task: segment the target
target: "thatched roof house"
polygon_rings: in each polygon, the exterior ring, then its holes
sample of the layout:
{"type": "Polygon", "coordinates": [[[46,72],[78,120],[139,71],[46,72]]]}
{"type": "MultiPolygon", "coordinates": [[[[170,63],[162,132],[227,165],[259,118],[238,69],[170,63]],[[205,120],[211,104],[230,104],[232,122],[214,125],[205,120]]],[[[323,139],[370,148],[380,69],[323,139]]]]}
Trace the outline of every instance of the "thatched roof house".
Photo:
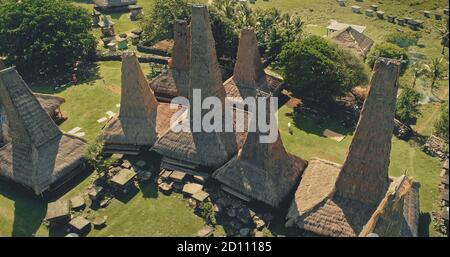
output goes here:
{"type": "Polygon", "coordinates": [[[122,60],[122,77],[121,85],[122,89],[120,109],[119,114],[111,119],[107,124],[104,129],[103,135],[105,144],[104,148],[105,152],[114,153],[118,153],[137,154],[143,148],[152,146],[156,141],[159,135],[164,133],[170,127],[170,119],[177,109],[171,109],[169,104],[158,103],[151,89],[148,85],[146,78],[134,53],[124,53],[122,60]]]}
{"type": "Polygon", "coordinates": [[[418,220],[418,187],[413,185],[412,181],[405,177],[397,178],[391,181],[388,176],[388,169],[390,160],[391,142],[394,120],[396,97],[398,89],[398,79],[400,67],[400,61],[385,59],[379,59],[375,65],[368,96],[364,104],[356,130],[346,160],[342,166],[325,160],[313,159],[309,164],[303,176],[290,209],[287,216],[287,226],[295,225],[309,232],[325,236],[364,236],[374,231],[378,232],[382,236],[398,235],[407,236],[416,236],[418,220]]]}
{"type": "Polygon", "coordinates": [[[362,58],[365,59],[370,50],[374,43],[374,41],[362,33],[358,31],[351,26],[345,28],[334,32],[329,34],[329,38],[340,46],[351,51],[362,58]]]}
{"type": "MultiPolygon", "coordinates": [[[[307,165],[307,162],[296,156],[287,153],[284,147],[279,133],[277,133],[277,140],[273,143],[261,143],[260,138],[262,134],[257,127],[257,132],[248,132],[244,146],[235,157],[215,172],[214,171],[213,177],[230,189],[226,191],[236,191],[240,194],[252,199],[263,202],[274,207],[278,207],[294,189],[297,185],[303,172],[307,165]]],[[[252,119],[256,119],[257,115],[252,115],[252,119]]],[[[272,114],[267,109],[267,116],[272,114]]],[[[267,120],[271,120],[269,116],[267,120]]]]}
{"type": "Polygon", "coordinates": [[[248,97],[253,97],[258,94],[254,92],[258,90],[268,94],[278,95],[283,84],[282,80],[265,72],[262,64],[255,32],[253,28],[244,28],[241,32],[236,63],[234,69],[233,76],[226,81],[224,83],[225,90],[228,97],[232,97],[244,99],[248,97]]]}
{"type": "Polygon", "coordinates": [[[74,175],[78,167],[84,163],[84,154],[86,147],[86,143],[83,139],[63,133],[45,111],[31,91],[14,68],[9,68],[0,71],[0,101],[8,118],[8,122],[10,137],[6,144],[0,148],[0,175],[7,177],[34,190],[35,194],[40,194],[44,191],[53,189],[74,175]]]}
{"type": "MultiPolygon", "coordinates": [[[[221,132],[176,132],[171,129],[159,139],[152,149],[164,156],[162,166],[167,168],[180,169],[190,172],[194,172],[200,169],[211,171],[221,166],[234,156],[245,139],[245,133],[221,132]]],[[[190,106],[192,108],[194,104],[192,95],[195,89],[201,90],[201,99],[195,99],[202,102],[206,98],[212,96],[219,98],[224,105],[225,97],[225,91],[223,86],[211,28],[209,21],[207,7],[203,5],[192,5],[191,41],[189,93],[190,106]]],[[[200,117],[211,110],[203,109],[200,117]]],[[[193,131],[193,120],[191,117],[190,122],[191,131],[193,131]]],[[[189,112],[192,116],[193,111],[189,112]]]]}
{"type": "Polygon", "coordinates": [[[154,92],[157,99],[161,101],[165,101],[169,102],[172,98],[179,96],[188,97],[189,85],[189,59],[190,49],[189,45],[190,41],[189,37],[190,35],[187,22],[182,20],[178,20],[175,22],[174,33],[174,45],[172,53],[172,62],[168,70],[155,78],[150,82],[150,86],[154,92]]]}

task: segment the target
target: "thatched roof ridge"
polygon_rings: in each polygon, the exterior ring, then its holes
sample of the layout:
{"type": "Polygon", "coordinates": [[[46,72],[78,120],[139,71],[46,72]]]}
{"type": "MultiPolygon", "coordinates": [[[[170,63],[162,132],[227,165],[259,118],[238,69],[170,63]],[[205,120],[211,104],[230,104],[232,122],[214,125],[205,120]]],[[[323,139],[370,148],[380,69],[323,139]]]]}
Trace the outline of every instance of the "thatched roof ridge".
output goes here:
{"type": "MultiPolygon", "coordinates": [[[[302,229],[324,236],[358,236],[372,217],[377,208],[385,208],[380,204],[388,191],[389,184],[388,169],[396,98],[398,86],[397,82],[399,74],[400,62],[388,59],[379,59],[375,65],[369,93],[362,110],[360,119],[346,160],[343,166],[316,159],[310,162],[303,176],[293,202],[287,216],[287,225],[291,226],[295,224],[302,229]]],[[[396,227],[392,227],[392,233],[397,233],[396,227]]],[[[406,207],[411,211],[415,208],[406,207]]]]}
{"type": "Polygon", "coordinates": [[[347,26],[349,27],[334,32],[329,35],[330,39],[335,42],[339,45],[345,48],[349,49],[353,51],[358,55],[365,58],[373,45],[374,41],[362,33],[359,32],[351,26],[347,26]]]}
{"type": "Polygon", "coordinates": [[[385,196],[374,213],[371,218],[364,227],[359,236],[367,236],[371,233],[375,233],[381,236],[390,237],[418,237],[419,209],[419,190],[420,184],[411,180],[405,176],[399,176],[401,177],[394,178],[385,196]]]}
{"type": "MultiPolygon", "coordinates": [[[[280,203],[284,201],[298,183],[303,172],[307,165],[307,162],[298,157],[288,154],[283,145],[279,132],[277,132],[277,140],[273,143],[261,143],[260,138],[263,134],[257,128],[257,132],[248,132],[246,141],[241,151],[229,162],[217,170],[213,175],[215,179],[236,191],[249,197],[258,200],[274,207],[278,207],[280,203]]],[[[255,114],[251,116],[255,119],[255,114]]]]}
{"type": "Polygon", "coordinates": [[[367,98],[364,103],[356,129],[345,161],[337,183],[337,190],[341,196],[373,204],[377,204],[384,195],[388,187],[389,180],[388,175],[388,169],[390,161],[391,143],[392,133],[394,125],[394,119],[400,67],[400,62],[386,59],[380,59],[375,63],[373,73],[367,98]]]}
{"type": "Polygon", "coordinates": [[[149,146],[153,145],[157,138],[158,110],[164,113],[167,117],[160,116],[160,122],[166,124],[165,127],[168,128],[172,111],[167,110],[169,106],[163,105],[167,108],[160,108],[151,88],[148,85],[137,58],[135,54],[131,53],[127,53],[123,55],[122,66],[122,89],[120,110],[118,116],[113,118],[105,127],[104,132],[104,136],[105,144],[113,144],[136,145],[149,146]]]}
{"type": "Polygon", "coordinates": [[[0,94],[1,102],[8,118],[9,129],[11,136],[11,140],[0,149],[0,175],[5,176],[17,182],[33,189],[37,195],[48,189],[53,184],[61,181],[62,178],[70,173],[84,162],[84,153],[87,145],[85,140],[80,138],[62,133],[53,121],[48,115],[28,87],[14,68],[10,68],[0,72],[0,94]]]}
{"type": "Polygon", "coordinates": [[[239,45],[237,55],[236,63],[234,68],[233,77],[234,80],[239,86],[244,87],[257,88],[261,83],[265,84],[265,74],[263,66],[261,61],[261,57],[259,52],[257,39],[253,28],[248,27],[241,30],[239,45]]]}
{"type": "Polygon", "coordinates": [[[46,94],[34,93],[34,94],[42,107],[43,107],[46,112],[50,114],[51,113],[58,109],[64,102],[65,104],[65,99],[62,97],[51,95],[46,94]]]}
{"type": "MultiPolygon", "coordinates": [[[[225,95],[221,73],[216,53],[215,44],[210,23],[209,20],[207,6],[194,4],[192,7],[191,30],[191,44],[190,64],[189,97],[192,102],[192,94],[194,89],[201,89],[202,96],[202,100],[208,97],[213,96],[224,99],[225,95]]],[[[191,101],[191,106],[193,105],[191,101]]]]}
{"type": "Polygon", "coordinates": [[[62,134],[62,133],[50,117],[41,106],[37,99],[14,68],[8,68],[0,71],[0,102],[2,102],[6,111],[10,127],[15,128],[10,130],[12,140],[25,143],[32,143],[38,147],[44,144],[50,140],[62,134]]]}
{"type": "Polygon", "coordinates": [[[282,80],[265,72],[259,51],[255,32],[253,28],[248,27],[241,30],[241,32],[236,63],[234,69],[233,76],[224,82],[224,86],[227,97],[231,97],[244,99],[255,95],[255,89],[270,94],[274,94],[278,92],[283,83],[282,80]]]}
{"type": "Polygon", "coordinates": [[[190,35],[186,20],[176,20],[174,28],[174,45],[172,55],[172,63],[170,68],[164,73],[150,81],[150,86],[159,100],[170,100],[171,98],[179,96],[188,97],[189,93],[189,78],[190,56],[190,35]]]}

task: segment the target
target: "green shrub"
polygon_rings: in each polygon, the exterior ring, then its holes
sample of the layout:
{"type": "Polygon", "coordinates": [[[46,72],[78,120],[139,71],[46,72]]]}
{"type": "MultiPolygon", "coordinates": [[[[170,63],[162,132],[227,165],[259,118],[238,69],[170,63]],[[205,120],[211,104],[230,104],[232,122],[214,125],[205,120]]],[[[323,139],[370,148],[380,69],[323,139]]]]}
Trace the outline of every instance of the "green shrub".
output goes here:
{"type": "Polygon", "coordinates": [[[415,123],[417,119],[421,114],[420,107],[420,100],[422,99],[422,95],[413,89],[408,87],[409,88],[404,88],[397,100],[396,109],[396,115],[399,120],[406,124],[410,125],[415,123]]]}
{"type": "Polygon", "coordinates": [[[364,64],[353,55],[338,48],[323,38],[318,36],[311,36],[299,42],[293,42],[286,45],[281,52],[279,59],[279,64],[285,80],[294,94],[302,99],[314,101],[316,104],[329,105],[334,99],[334,97],[343,95],[347,92],[354,86],[364,83],[368,79],[364,75],[364,64]]]}
{"type": "Polygon", "coordinates": [[[406,50],[394,44],[390,43],[381,43],[383,44],[378,44],[373,47],[369,54],[367,58],[367,62],[369,66],[369,67],[373,68],[375,62],[378,57],[382,57],[394,59],[398,59],[398,60],[402,59],[403,62],[401,68],[401,73],[403,74],[407,68],[409,64],[409,57],[406,50]]]}
{"type": "Polygon", "coordinates": [[[411,46],[416,45],[421,37],[421,35],[419,32],[415,32],[409,31],[411,32],[396,32],[389,34],[386,38],[386,42],[388,42],[396,45],[402,48],[407,48],[411,46]]]}

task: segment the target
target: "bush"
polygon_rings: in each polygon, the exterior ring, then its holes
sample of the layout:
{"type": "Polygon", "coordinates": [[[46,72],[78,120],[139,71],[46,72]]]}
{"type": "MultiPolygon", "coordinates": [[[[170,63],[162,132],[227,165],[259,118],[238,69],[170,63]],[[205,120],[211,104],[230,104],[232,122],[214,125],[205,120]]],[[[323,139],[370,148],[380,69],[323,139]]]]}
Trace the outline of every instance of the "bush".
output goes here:
{"type": "Polygon", "coordinates": [[[422,99],[422,95],[413,89],[408,87],[409,88],[404,88],[397,100],[396,109],[396,115],[399,120],[408,125],[415,124],[417,118],[421,115],[420,106],[420,100],[422,99]]]}
{"type": "Polygon", "coordinates": [[[384,44],[379,44],[374,46],[370,52],[367,58],[367,62],[369,66],[369,67],[373,68],[375,62],[378,57],[382,57],[394,59],[398,59],[398,60],[402,59],[403,61],[401,68],[401,73],[403,74],[407,68],[409,64],[409,57],[405,49],[402,48],[394,44],[390,43],[382,43],[384,44]]]}
{"type": "Polygon", "coordinates": [[[201,202],[198,207],[198,209],[200,216],[204,219],[210,224],[214,224],[216,223],[215,214],[214,216],[213,206],[211,202],[201,202]]]}
{"type": "Polygon", "coordinates": [[[402,48],[407,48],[411,46],[416,45],[421,37],[421,35],[419,32],[415,32],[409,31],[411,32],[396,32],[389,34],[386,38],[386,42],[388,42],[396,45],[402,48]]]}
{"type": "Polygon", "coordinates": [[[0,55],[5,55],[9,63],[16,66],[20,72],[27,76],[55,74],[61,72],[65,72],[72,67],[76,61],[84,61],[95,55],[96,41],[94,37],[91,33],[91,18],[88,12],[84,9],[76,6],[64,0],[25,0],[19,1],[6,0],[0,6],[0,55]]]}
{"type": "Polygon", "coordinates": [[[441,138],[448,144],[449,142],[449,105],[448,101],[442,106],[441,111],[441,113],[439,118],[436,122],[434,126],[436,135],[441,138]]]}
{"type": "Polygon", "coordinates": [[[295,95],[303,99],[311,100],[319,104],[328,105],[334,100],[334,97],[343,95],[349,91],[352,87],[361,83],[368,79],[359,73],[364,73],[364,66],[356,57],[330,43],[321,37],[315,36],[311,36],[299,42],[293,42],[286,45],[283,49],[280,55],[280,63],[281,71],[287,83],[295,95]]]}

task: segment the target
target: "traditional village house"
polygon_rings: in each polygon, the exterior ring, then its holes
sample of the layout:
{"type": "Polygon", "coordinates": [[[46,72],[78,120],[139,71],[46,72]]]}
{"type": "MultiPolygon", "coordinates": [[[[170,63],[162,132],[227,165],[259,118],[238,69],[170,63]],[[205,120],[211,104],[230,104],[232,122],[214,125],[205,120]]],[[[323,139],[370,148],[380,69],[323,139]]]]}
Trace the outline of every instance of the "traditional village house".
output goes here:
{"type": "Polygon", "coordinates": [[[47,190],[53,190],[72,177],[80,170],[80,166],[84,164],[84,153],[87,145],[85,140],[62,132],[45,111],[31,91],[14,68],[10,68],[0,71],[0,100],[8,121],[9,138],[5,145],[0,148],[0,175],[10,179],[34,190],[37,195],[47,190]]]}
{"type": "Polygon", "coordinates": [[[233,76],[223,83],[228,97],[232,97],[244,99],[248,97],[253,97],[257,95],[262,95],[267,94],[278,95],[282,87],[282,80],[266,73],[264,70],[258,46],[256,35],[253,28],[245,28],[241,31],[236,63],[234,69],[233,76]]]}
{"type": "Polygon", "coordinates": [[[134,53],[124,53],[122,61],[122,69],[121,88],[122,88],[120,109],[119,114],[112,118],[105,127],[103,132],[104,140],[104,150],[108,153],[114,153],[137,154],[144,148],[148,148],[152,146],[158,138],[158,136],[164,133],[170,126],[170,121],[172,116],[178,109],[171,109],[169,104],[159,103],[155,97],[153,92],[149,86],[146,78],[134,53]]]}
{"type": "Polygon", "coordinates": [[[186,21],[180,20],[176,20],[174,28],[174,46],[172,52],[171,64],[168,70],[155,78],[150,82],[150,86],[154,92],[157,99],[161,101],[165,101],[169,102],[172,98],[179,96],[188,97],[189,87],[189,59],[190,49],[189,45],[190,41],[189,37],[190,35],[188,26],[186,21]]]}
{"type": "MultiPolygon", "coordinates": [[[[162,163],[162,168],[174,169],[178,169],[195,174],[199,170],[211,172],[224,164],[234,156],[245,140],[245,133],[222,132],[175,132],[169,129],[168,132],[159,139],[153,148],[157,152],[163,156],[162,163]]],[[[222,83],[221,74],[216,54],[214,39],[209,21],[207,7],[203,5],[192,5],[190,70],[189,91],[190,108],[194,107],[192,95],[195,89],[201,89],[201,99],[195,100],[202,103],[205,98],[213,96],[221,99],[223,106],[225,99],[225,91],[222,83]]],[[[201,115],[202,118],[209,110],[203,109],[201,115]]],[[[193,120],[191,117],[190,121],[191,131],[193,127],[193,120]]],[[[190,115],[192,117],[193,113],[191,109],[190,115]]]]}
{"type": "Polygon", "coordinates": [[[368,96],[364,104],[356,130],[346,160],[342,166],[331,162],[319,159],[312,159],[305,171],[287,216],[287,226],[297,226],[305,231],[324,236],[366,236],[373,233],[383,236],[417,236],[419,209],[419,185],[406,176],[391,179],[388,174],[395,109],[400,64],[398,60],[384,59],[380,58],[375,65],[368,96]]]}
{"type": "MultiPolygon", "coordinates": [[[[287,153],[283,145],[279,132],[277,132],[277,140],[273,143],[261,143],[260,140],[262,133],[257,127],[257,132],[248,132],[244,146],[234,158],[216,171],[212,176],[223,185],[224,190],[231,193],[236,196],[243,195],[249,198],[263,202],[273,207],[278,207],[294,190],[298,183],[303,172],[307,165],[307,162],[296,156],[287,153]]],[[[270,120],[270,115],[276,115],[267,110],[267,120],[270,120]]],[[[256,120],[257,115],[253,114],[251,117],[256,120]]],[[[269,107],[269,102],[266,106],[269,107]]]]}
{"type": "Polygon", "coordinates": [[[331,40],[336,43],[340,46],[351,51],[356,55],[364,59],[366,58],[370,50],[374,43],[374,41],[360,32],[355,29],[351,26],[348,27],[332,33],[328,35],[331,40]]]}

